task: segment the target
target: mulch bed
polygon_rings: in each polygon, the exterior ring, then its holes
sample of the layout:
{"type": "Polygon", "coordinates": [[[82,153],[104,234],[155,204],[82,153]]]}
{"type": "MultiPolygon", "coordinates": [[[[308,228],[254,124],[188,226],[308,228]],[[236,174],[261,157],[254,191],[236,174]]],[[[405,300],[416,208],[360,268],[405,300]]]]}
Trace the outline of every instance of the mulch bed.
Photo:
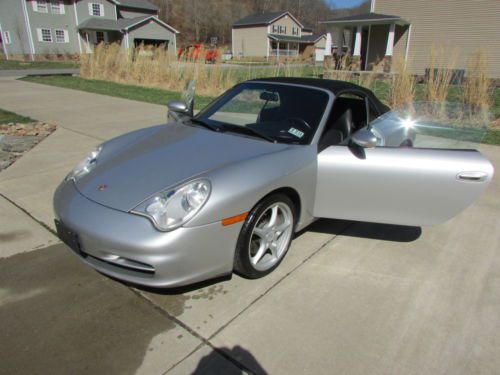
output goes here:
{"type": "Polygon", "coordinates": [[[15,162],[20,157],[35,146],[46,137],[56,130],[56,125],[39,122],[35,122],[31,123],[18,123],[0,124],[0,171],[4,170],[15,162]]]}

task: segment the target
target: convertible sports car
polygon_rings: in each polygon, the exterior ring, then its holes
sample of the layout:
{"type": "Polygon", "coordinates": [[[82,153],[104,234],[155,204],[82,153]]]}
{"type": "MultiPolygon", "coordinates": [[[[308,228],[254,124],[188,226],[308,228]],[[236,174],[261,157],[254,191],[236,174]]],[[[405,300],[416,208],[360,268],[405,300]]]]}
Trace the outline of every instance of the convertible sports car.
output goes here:
{"type": "Polygon", "coordinates": [[[319,218],[332,218],[416,226],[440,223],[462,211],[484,191],[493,176],[493,165],[476,150],[429,149],[413,147],[416,137],[410,120],[399,118],[376,98],[371,91],[350,83],[330,80],[289,78],[273,78],[248,81],[235,86],[196,115],[192,116],[192,106],[181,102],[169,103],[169,110],[176,120],[167,124],[139,130],[108,141],[99,146],[71,171],[55,192],[54,205],[58,235],[85,262],[103,273],[129,282],[155,287],[179,286],[235,272],[250,278],[258,278],[274,270],[284,258],[294,234],[319,218]]]}

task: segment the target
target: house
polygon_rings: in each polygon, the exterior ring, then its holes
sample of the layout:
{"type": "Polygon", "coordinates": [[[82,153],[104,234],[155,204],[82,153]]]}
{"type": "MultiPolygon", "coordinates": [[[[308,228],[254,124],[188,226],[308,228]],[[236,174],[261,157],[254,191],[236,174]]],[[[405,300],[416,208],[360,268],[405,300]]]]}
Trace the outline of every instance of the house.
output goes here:
{"type": "Polygon", "coordinates": [[[460,56],[456,64],[456,69],[465,69],[469,58],[479,48],[483,48],[489,55],[490,74],[495,78],[500,78],[500,0],[473,1],[469,0],[442,0],[438,1],[418,0],[372,0],[370,13],[334,19],[321,22],[329,26],[334,41],[341,45],[347,44],[353,56],[353,60],[360,70],[376,70],[391,71],[393,56],[400,55],[410,62],[409,66],[415,74],[423,75],[429,66],[429,57],[432,46],[443,47],[450,53],[453,48],[457,48],[460,56]],[[352,40],[342,40],[344,29],[351,30],[352,40]]]}
{"type": "Polygon", "coordinates": [[[133,47],[141,43],[158,45],[165,44],[169,50],[176,51],[176,36],[179,32],[158,18],[158,7],[144,0],[3,0],[0,3],[0,18],[1,50],[7,57],[24,56],[28,55],[33,59],[37,56],[43,55],[78,54],[92,52],[94,46],[101,42],[109,43],[116,42],[127,48],[133,47]]]}
{"type": "Polygon", "coordinates": [[[303,53],[308,46],[319,48],[324,48],[326,38],[325,35],[313,35],[312,29],[306,27],[302,24],[288,11],[282,11],[272,13],[256,14],[250,15],[236,22],[232,26],[232,48],[233,56],[238,57],[247,57],[296,56],[303,53]]]}

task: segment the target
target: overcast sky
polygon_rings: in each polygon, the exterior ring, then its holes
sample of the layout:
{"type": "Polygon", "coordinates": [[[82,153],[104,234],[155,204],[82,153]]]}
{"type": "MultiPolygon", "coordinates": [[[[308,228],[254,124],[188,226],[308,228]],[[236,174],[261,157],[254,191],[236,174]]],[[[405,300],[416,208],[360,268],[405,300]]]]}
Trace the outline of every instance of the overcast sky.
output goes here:
{"type": "Polygon", "coordinates": [[[338,8],[346,8],[356,6],[362,3],[364,1],[362,0],[327,0],[327,2],[333,5],[338,8]]]}

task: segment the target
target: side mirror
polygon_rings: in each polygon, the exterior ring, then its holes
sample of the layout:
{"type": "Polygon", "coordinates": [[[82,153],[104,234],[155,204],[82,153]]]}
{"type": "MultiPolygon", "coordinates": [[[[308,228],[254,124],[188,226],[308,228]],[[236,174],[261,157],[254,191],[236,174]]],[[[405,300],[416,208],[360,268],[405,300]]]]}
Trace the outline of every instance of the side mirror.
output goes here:
{"type": "Polygon", "coordinates": [[[167,104],[168,110],[167,119],[170,121],[180,121],[185,120],[192,117],[192,114],[189,107],[182,101],[172,101],[167,104]]]}
{"type": "Polygon", "coordinates": [[[186,115],[189,113],[187,105],[184,102],[180,101],[170,101],[167,105],[169,112],[173,112],[186,115]]]}
{"type": "Polygon", "coordinates": [[[352,142],[364,148],[373,148],[375,147],[377,143],[377,139],[375,135],[369,130],[365,128],[364,128],[355,132],[351,137],[352,142]]]}

